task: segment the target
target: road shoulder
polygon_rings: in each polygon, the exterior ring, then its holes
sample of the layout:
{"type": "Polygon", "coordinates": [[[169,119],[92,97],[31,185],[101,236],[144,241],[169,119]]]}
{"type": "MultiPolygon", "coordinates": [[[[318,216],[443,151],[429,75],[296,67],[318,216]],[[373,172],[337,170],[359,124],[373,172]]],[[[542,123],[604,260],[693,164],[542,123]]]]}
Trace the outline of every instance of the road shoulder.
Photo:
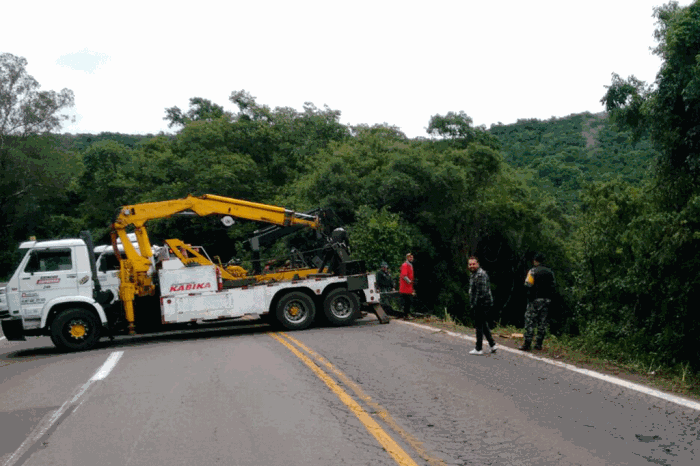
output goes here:
{"type": "MultiPolygon", "coordinates": [[[[530,353],[538,357],[571,365],[583,369],[614,377],[695,402],[700,402],[699,388],[695,386],[681,386],[675,379],[656,373],[650,373],[644,374],[619,364],[567,348],[558,347],[545,340],[542,350],[532,350],[530,353]]],[[[451,332],[468,335],[474,338],[475,332],[474,328],[465,327],[452,322],[443,320],[431,315],[419,315],[410,318],[394,317],[391,318],[404,320],[451,332]]],[[[494,339],[498,345],[516,350],[523,343],[523,338],[501,328],[496,327],[492,332],[494,339]]]]}

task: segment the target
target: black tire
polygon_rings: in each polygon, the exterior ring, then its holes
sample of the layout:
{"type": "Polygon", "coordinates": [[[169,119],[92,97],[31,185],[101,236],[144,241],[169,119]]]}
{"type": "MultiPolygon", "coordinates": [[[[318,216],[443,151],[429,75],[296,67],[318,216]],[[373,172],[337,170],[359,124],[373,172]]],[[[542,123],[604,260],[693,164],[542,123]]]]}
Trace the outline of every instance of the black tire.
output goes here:
{"type": "Polygon", "coordinates": [[[339,326],[349,325],[353,323],[359,314],[360,308],[360,301],[357,295],[341,288],[338,288],[331,291],[324,300],[324,314],[326,318],[332,325],[339,326]]]}
{"type": "Polygon", "coordinates": [[[296,291],[291,291],[283,296],[277,305],[276,314],[278,322],[285,328],[289,330],[299,330],[304,329],[310,326],[314,320],[316,310],[315,305],[311,297],[302,292],[296,291]]]}
{"type": "Polygon", "coordinates": [[[101,325],[98,318],[92,313],[84,309],[69,309],[60,313],[53,321],[51,327],[51,340],[57,348],[67,351],[80,351],[87,350],[95,346],[99,340],[101,325]]]}

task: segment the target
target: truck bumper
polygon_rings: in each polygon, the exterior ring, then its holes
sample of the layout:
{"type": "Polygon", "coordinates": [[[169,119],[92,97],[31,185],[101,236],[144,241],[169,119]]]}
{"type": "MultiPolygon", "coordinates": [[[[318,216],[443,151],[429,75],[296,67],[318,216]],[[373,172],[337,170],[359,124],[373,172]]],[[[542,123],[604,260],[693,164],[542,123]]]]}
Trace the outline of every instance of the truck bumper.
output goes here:
{"type": "Polygon", "coordinates": [[[24,341],[25,339],[24,331],[21,319],[7,319],[0,321],[2,328],[3,333],[7,340],[14,341],[24,341]]]}

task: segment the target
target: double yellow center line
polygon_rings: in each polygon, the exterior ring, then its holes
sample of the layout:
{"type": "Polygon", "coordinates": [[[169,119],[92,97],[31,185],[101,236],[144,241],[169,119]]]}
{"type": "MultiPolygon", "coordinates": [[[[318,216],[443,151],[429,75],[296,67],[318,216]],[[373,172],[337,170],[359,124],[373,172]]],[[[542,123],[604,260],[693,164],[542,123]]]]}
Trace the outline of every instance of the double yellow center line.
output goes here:
{"type": "Polygon", "coordinates": [[[328,361],[300,342],[285,333],[269,333],[270,336],[286,347],[317,375],[356,416],[356,417],[400,466],[418,466],[413,460],[355,400],[343,390],[340,385],[310,358],[311,357],[330,371],[345,385],[353,390],[357,396],[370,406],[378,416],[398,434],[431,466],[440,466],[446,464],[442,461],[429,456],[418,441],[396,424],[386,410],[372,401],[370,397],[363,393],[360,387],[351,380],[328,361]],[[306,354],[302,353],[301,348],[306,354]]]}

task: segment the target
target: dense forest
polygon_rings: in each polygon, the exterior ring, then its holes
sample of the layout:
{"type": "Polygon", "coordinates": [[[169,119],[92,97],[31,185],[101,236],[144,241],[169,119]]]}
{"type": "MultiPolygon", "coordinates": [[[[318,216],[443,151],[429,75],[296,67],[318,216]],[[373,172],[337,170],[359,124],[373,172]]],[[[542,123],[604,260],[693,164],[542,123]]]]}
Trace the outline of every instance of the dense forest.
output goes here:
{"type": "MultiPolygon", "coordinates": [[[[72,91],[38,92],[38,83],[26,73],[26,60],[7,53],[0,57],[0,93],[0,210],[4,226],[0,232],[0,279],[11,273],[18,243],[29,238],[75,237],[80,230],[90,229],[98,242],[107,242],[112,215],[120,205],[210,193],[282,206],[301,211],[318,207],[331,208],[349,231],[353,255],[374,270],[385,260],[395,272],[407,251],[414,252],[418,306],[425,311],[469,323],[467,258],[475,254],[490,275],[495,299],[494,321],[521,326],[526,302],[523,281],[535,251],[543,252],[557,277],[559,297],[551,313],[551,333],[578,337],[599,352],[700,369],[699,319],[695,313],[700,273],[700,157],[700,72],[695,57],[700,54],[700,6],[679,7],[674,2],[657,9],[656,50],[663,62],[655,84],[615,76],[600,96],[606,112],[577,114],[545,121],[522,119],[514,124],[475,128],[465,111],[430,117],[426,137],[410,139],[392,125],[342,125],[339,111],[307,103],[302,110],[261,105],[245,90],[232,91],[229,112],[222,104],[194,97],[185,111],[173,106],[163,111],[174,133],[142,136],[112,133],[61,135],[62,110],[73,105],[72,91]]],[[[242,223],[228,229],[212,218],[172,218],[148,224],[153,243],[172,237],[201,246],[225,260],[236,256],[249,268],[251,256],[245,240],[259,225],[242,223]]],[[[264,253],[269,257],[284,257],[291,247],[304,247],[304,237],[291,237],[264,253]]]]}

